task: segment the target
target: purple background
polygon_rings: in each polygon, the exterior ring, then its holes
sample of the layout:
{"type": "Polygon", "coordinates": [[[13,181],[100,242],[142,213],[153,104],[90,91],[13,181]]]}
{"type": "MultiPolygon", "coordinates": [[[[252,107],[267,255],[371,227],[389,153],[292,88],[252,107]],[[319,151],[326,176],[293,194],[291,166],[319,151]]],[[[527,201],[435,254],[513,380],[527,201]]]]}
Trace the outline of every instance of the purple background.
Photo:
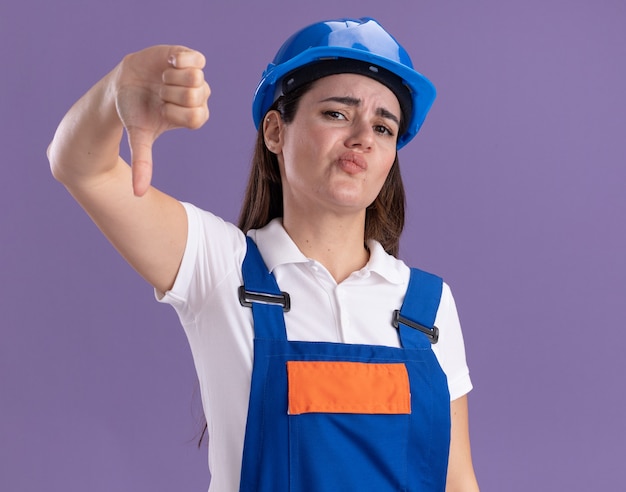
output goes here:
{"type": "Polygon", "coordinates": [[[261,72],[282,41],[296,29],[321,18],[370,15],[379,19],[409,50],[417,68],[433,80],[440,94],[422,132],[400,155],[409,196],[409,218],[402,246],[403,257],[411,264],[440,273],[451,284],[460,310],[475,390],[470,394],[471,428],[475,465],[483,491],[620,490],[626,426],[622,417],[625,400],[621,375],[624,371],[626,156],[626,4],[620,0],[426,1],[317,0],[308,4],[276,0],[260,2],[152,1],[23,0],[0,5],[0,44],[3,48],[0,99],[1,134],[0,221],[0,485],[1,491],[201,491],[207,488],[206,451],[194,448],[200,404],[191,355],[173,310],[154,301],[151,289],[127,266],[50,173],[44,151],[60,119],[73,102],[127,53],[155,43],[181,43],[202,50],[209,61],[205,72],[213,90],[210,122],[198,132],[178,131],[167,134],[156,144],[156,186],[234,221],[238,212],[254,136],[250,113],[251,96],[261,72]]]}

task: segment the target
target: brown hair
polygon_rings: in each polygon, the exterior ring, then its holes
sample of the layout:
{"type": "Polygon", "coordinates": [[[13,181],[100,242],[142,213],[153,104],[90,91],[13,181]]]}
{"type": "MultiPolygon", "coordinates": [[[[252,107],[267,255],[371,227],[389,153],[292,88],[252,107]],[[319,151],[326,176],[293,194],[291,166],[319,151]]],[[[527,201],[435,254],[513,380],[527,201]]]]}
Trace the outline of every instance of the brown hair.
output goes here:
{"type": "MultiPolygon", "coordinates": [[[[283,216],[282,185],[277,157],[265,146],[262,123],[258,131],[248,182],[239,218],[238,225],[244,233],[251,229],[261,228],[275,218],[283,216]]],[[[365,229],[364,240],[373,239],[379,241],[385,250],[396,257],[399,251],[399,239],[404,226],[405,214],[405,192],[400,172],[397,154],[394,162],[377,198],[366,210],[365,229]]],[[[269,110],[278,110],[285,124],[291,123],[295,116],[299,101],[315,82],[310,82],[280,97],[269,110]]],[[[404,118],[402,118],[399,135],[404,131],[404,118]]]]}

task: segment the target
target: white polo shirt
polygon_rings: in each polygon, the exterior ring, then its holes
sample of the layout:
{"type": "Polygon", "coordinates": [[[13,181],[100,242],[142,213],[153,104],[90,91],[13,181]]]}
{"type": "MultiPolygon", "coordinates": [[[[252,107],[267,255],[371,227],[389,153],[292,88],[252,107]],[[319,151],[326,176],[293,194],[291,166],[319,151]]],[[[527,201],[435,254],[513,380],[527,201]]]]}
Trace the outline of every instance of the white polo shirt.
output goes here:
{"type": "MultiPolygon", "coordinates": [[[[236,226],[190,204],[184,204],[188,219],[188,238],[182,262],[173,288],[158,300],[172,305],[177,312],[188,338],[198,376],[209,435],[209,466],[212,478],[209,492],[230,492],[238,490],[252,369],[253,349],[253,329],[251,309],[242,307],[238,302],[237,289],[242,283],[241,268],[246,250],[245,236],[236,226]]],[[[275,219],[262,229],[250,231],[249,235],[255,240],[268,268],[275,276],[280,288],[291,295],[291,310],[284,314],[288,340],[333,342],[399,346],[397,331],[391,325],[392,311],[400,308],[408,285],[410,270],[404,262],[387,254],[378,242],[369,240],[370,261],[338,285],[322,264],[304,256],[283,228],[281,220],[275,219]]],[[[466,363],[463,339],[454,301],[448,285],[444,283],[441,301],[435,323],[440,331],[439,342],[432,347],[446,375],[452,400],[464,395],[472,388],[466,363]]]]}

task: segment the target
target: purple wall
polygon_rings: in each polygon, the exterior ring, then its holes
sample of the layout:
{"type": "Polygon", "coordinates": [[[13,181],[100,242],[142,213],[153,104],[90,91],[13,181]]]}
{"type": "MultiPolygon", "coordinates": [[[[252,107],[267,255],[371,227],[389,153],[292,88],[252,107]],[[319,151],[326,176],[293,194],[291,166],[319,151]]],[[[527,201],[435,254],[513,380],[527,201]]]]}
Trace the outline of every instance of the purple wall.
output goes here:
{"type": "Polygon", "coordinates": [[[295,1],[231,2],[109,0],[97,3],[81,0],[24,0],[0,5],[0,43],[3,52],[0,85],[1,150],[0,219],[0,491],[206,491],[206,451],[194,449],[199,400],[189,348],[172,310],[153,301],[151,289],[122,261],[50,173],[44,151],[60,119],[72,103],[126,53],[156,43],[181,43],[202,50],[209,61],[205,72],[213,90],[210,122],[200,131],[167,133],[156,145],[156,184],[170,193],[233,220],[237,215],[254,135],[250,114],[251,94],[264,67],[287,34],[312,21],[344,15],[377,17],[409,50],[417,67],[433,80],[440,94],[420,136],[400,153],[411,207],[402,252],[409,263],[441,273],[453,287],[462,319],[475,390],[470,395],[473,453],[483,491],[619,490],[626,428],[620,414],[626,403],[623,390],[626,256],[626,139],[626,4],[620,1],[532,0],[524,2],[406,1],[391,10],[388,2],[365,0],[321,0],[295,8],[295,1]]]}

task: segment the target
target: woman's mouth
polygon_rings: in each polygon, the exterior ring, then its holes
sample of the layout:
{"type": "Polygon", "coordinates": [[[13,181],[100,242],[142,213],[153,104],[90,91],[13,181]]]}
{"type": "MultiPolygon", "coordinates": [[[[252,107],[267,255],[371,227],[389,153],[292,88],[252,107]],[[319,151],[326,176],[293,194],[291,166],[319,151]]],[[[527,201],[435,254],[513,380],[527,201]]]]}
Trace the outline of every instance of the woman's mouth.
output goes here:
{"type": "Polygon", "coordinates": [[[338,157],[338,164],[341,169],[345,172],[349,174],[357,174],[366,171],[368,166],[366,161],[364,157],[360,155],[353,152],[347,152],[338,157]]]}

